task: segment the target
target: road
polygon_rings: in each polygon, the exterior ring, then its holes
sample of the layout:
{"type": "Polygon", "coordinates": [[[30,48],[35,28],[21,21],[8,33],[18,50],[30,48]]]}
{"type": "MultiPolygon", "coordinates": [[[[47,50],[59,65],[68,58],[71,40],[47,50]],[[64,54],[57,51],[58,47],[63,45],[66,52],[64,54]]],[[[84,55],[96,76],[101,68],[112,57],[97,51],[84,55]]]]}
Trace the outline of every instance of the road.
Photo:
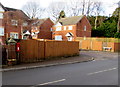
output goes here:
{"type": "MultiPolygon", "coordinates": [[[[90,62],[86,62],[73,64],[62,65],[54,66],[49,67],[39,68],[24,70],[14,71],[4,72],[2,73],[3,79],[3,85],[33,85],[30,87],[36,87],[42,85],[118,85],[118,58],[106,58],[105,56],[105,59],[101,58],[101,59],[99,58],[95,60],[90,62]]],[[[113,56],[115,56],[114,54],[113,56]]]]}

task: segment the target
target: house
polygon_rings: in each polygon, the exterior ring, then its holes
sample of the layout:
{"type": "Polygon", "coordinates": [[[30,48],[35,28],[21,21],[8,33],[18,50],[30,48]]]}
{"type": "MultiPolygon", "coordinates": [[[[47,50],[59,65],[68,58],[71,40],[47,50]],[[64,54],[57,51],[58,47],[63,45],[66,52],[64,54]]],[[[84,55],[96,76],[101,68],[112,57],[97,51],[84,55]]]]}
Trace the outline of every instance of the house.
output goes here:
{"type": "Polygon", "coordinates": [[[27,30],[28,30],[29,18],[22,10],[12,8],[4,7],[0,2],[0,39],[2,44],[6,42],[4,41],[11,37],[15,39],[23,39],[25,34],[24,31],[27,30]]]}
{"type": "Polygon", "coordinates": [[[83,38],[87,37],[91,37],[91,26],[86,16],[82,15],[83,16],[76,16],[64,18],[61,18],[52,28],[52,39],[56,40],[60,40],[63,41],[61,40],[66,41],[66,40],[69,41],[73,41],[77,38],[75,37],[85,37],[83,38]]]}
{"type": "Polygon", "coordinates": [[[52,39],[52,33],[51,29],[54,24],[50,19],[51,18],[45,18],[43,19],[35,19],[31,20],[30,29],[31,27],[31,34],[33,39],[52,39]]]}

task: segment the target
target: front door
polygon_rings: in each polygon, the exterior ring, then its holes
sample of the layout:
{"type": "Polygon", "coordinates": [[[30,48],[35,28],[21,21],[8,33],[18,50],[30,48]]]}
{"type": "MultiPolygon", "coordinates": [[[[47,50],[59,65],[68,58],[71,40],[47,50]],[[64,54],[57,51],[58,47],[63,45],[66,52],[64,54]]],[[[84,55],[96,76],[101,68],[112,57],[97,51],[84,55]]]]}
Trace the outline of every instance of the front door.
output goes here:
{"type": "Polygon", "coordinates": [[[68,36],[68,41],[72,41],[73,39],[73,37],[71,35],[69,38],[68,36]]]}

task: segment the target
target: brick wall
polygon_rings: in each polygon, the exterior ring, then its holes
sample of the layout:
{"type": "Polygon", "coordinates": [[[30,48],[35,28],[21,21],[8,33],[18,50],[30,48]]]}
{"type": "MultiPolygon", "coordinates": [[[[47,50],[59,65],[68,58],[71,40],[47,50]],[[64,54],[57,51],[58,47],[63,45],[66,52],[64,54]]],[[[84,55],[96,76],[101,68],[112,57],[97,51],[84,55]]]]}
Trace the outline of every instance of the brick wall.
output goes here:
{"type": "Polygon", "coordinates": [[[8,11],[4,12],[3,27],[4,25],[5,32],[5,36],[2,38],[7,39],[9,36],[10,38],[10,32],[18,33],[19,35],[19,39],[21,39],[21,30],[29,29],[27,28],[29,27],[25,27],[21,25],[26,21],[28,21],[29,18],[21,11],[17,10],[19,11],[8,11]],[[12,20],[17,20],[18,21],[17,25],[12,25],[11,19],[12,20]]]}
{"type": "Polygon", "coordinates": [[[52,33],[51,29],[54,24],[49,18],[44,22],[44,23],[40,25],[40,31],[38,35],[38,38],[41,39],[52,39],[52,33]]]}
{"type": "Polygon", "coordinates": [[[77,23],[76,33],[77,37],[85,37],[83,36],[87,37],[91,37],[91,26],[89,22],[85,16],[77,23]],[[84,31],[84,26],[86,26],[86,31],[84,31]]]}

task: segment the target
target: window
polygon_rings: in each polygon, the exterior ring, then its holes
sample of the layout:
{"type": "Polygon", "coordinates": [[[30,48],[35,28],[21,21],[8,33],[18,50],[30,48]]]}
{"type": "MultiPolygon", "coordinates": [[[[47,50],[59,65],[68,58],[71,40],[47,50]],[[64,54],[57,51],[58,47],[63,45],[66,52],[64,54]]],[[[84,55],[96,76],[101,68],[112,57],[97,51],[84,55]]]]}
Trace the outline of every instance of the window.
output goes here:
{"type": "Polygon", "coordinates": [[[4,36],[4,28],[0,28],[0,36],[4,36]]]}
{"type": "Polygon", "coordinates": [[[62,36],[60,34],[59,36],[55,36],[55,40],[59,40],[62,41],[62,36]]]}
{"type": "Polygon", "coordinates": [[[38,30],[38,28],[36,27],[34,27],[34,30],[38,30]]]}
{"type": "Polygon", "coordinates": [[[10,37],[15,38],[13,39],[18,39],[18,33],[10,33],[10,37]]]}
{"type": "Polygon", "coordinates": [[[17,26],[18,25],[18,21],[16,20],[11,20],[12,25],[17,26]]]}
{"type": "Polygon", "coordinates": [[[64,26],[64,30],[66,30],[66,26],[64,26]]]}
{"type": "Polygon", "coordinates": [[[23,25],[24,26],[28,26],[28,22],[24,22],[23,25]]]}
{"type": "Polygon", "coordinates": [[[56,30],[57,31],[61,31],[61,27],[57,27],[56,30]]]}
{"type": "Polygon", "coordinates": [[[3,13],[0,13],[0,19],[3,19],[3,13]]]}
{"type": "Polygon", "coordinates": [[[51,27],[50,30],[50,31],[54,31],[51,27]]]}
{"type": "Polygon", "coordinates": [[[72,30],[72,26],[70,26],[69,25],[68,30],[72,30]]]}
{"type": "Polygon", "coordinates": [[[84,31],[86,31],[86,26],[84,26],[84,31]]]}

